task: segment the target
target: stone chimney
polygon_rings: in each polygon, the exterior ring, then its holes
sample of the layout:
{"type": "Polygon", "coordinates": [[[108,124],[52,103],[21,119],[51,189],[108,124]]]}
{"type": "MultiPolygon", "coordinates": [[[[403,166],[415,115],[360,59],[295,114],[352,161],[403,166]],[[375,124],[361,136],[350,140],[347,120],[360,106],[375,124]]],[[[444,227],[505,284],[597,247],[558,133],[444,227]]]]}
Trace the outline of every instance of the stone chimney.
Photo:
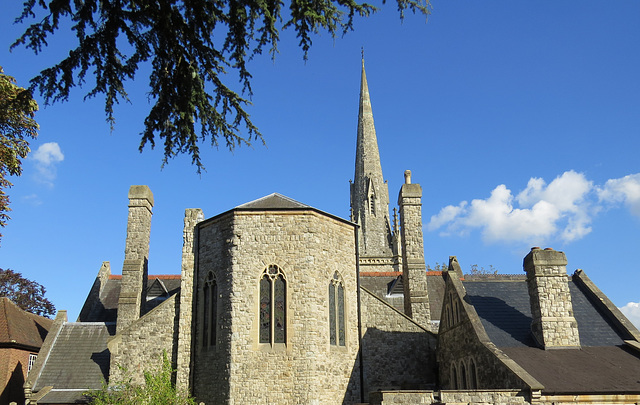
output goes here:
{"type": "Polygon", "coordinates": [[[426,269],[424,257],[421,205],[422,190],[420,184],[411,184],[411,171],[405,170],[405,181],[399,193],[398,202],[400,214],[401,239],[402,247],[402,260],[405,313],[421,325],[428,326],[430,322],[430,307],[428,296],[426,269]]]}
{"type": "Polygon", "coordinates": [[[118,306],[117,333],[139,318],[143,310],[147,278],[147,268],[152,210],[154,202],[153,195],[148,186],[142,185],[135,185],[130,187],[128,196],[129,202],[127,233],[125,248],[125,258],[122,271],[121,289],[118,306]]]}
{"type": "Polygon", "coordinates": [[[177,354],[176,379],[175,386],[179,392],[188,392],[190,384],[191,351],[192,337],[192,324],[194,305],[194,287],[196,254],[198,241],[197,238],[196,225],[205,219],[202,209],[185,209],[183,236],[182,261],[180,302],[179,313],[179,332],[177,354]]]}
{"type": "Polygon", "coordinates": [[[543,250],[535,246],[524,259],[523,265],[527,276],[527,281],[532,317],[532,332],[536,340],[544,349],[565,348],[580,348],[580,342],[577,323],[573,314],[572,304],[568,281],[568,276],[566,272],[567,259],[564,253],[548,248],[543,250]]]}

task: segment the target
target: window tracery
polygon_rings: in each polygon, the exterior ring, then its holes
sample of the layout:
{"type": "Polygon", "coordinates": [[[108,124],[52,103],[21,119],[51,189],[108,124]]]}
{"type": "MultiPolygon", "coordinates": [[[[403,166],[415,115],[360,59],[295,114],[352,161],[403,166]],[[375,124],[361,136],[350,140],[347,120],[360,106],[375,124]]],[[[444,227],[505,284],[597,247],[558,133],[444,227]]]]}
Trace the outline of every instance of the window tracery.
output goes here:
{"type": "Polygon", "coordinates": [[[272,345],[276,343],[286,343],[286,277],[282,270],[276,265],[270,265],[263,273],[260,282],[259,339],[259,343],[267,343],[272,345]]]}

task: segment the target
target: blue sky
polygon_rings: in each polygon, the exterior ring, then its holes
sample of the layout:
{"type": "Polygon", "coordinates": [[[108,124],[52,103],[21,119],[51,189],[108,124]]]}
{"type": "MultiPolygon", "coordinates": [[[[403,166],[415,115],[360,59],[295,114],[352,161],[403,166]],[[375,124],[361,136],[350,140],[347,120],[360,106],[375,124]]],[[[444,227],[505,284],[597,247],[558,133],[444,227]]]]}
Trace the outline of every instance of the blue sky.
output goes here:
{"type": "MultiPolygon", "coordinates": [[[[147,183],[155,194],[150,257],[150,273],[179,274],[184,208],[201,208],[207,218],[275,191],[347,219],[349,212],[349,182],[354,172],[361,47],[365,48],[365,59],[384,174],[389,182],[390,200],[395,203],[405,168],[413,171],[413,181],[422,184],[426,260],[432,265],[456,254],[463,268],[495,266],[501,273],[522,274],[522,260],[531,246],[552,247],[567,254],[570,272],[580,267],[620,307],[640,322],[638,248],[640,244],[640,51],[640,2],[620,1],[603,6],[602,2],[435,1],[430,19],[408,14],[402,24],[392,3],[377,14],[355,23],[356,31],[335,40],[325,33],[316,37],[306,63],[292,32],[285,32],[275,62],[266,55],[251,62],[254,94],[249,112],[264,135],[268,146],[243,147],[233,152],[202,147],[206,172],[198,176],[188,157],[175,158],[161,171],[161,150],[137,151],[143,121],[148,111],[144,72],[130,85],[131,103],[117,106],[116,129],[110,133],[101,99],[83,101],[83,90],[74,91],[72,101],[42,108],[36,117],[41,126],[40,137],[32,143],[33,154],[24,163],[24,174],[10,191],[13,211],[0,248],[0,267],[11,268],[46,286],[48,297],[74,320],[103,261],[110,261],[113,273],[120,273],[124,254],[128,186],[147,183]]],[[[8,48],[24,27],[11,24],[22,2],[5,2],[0,22],[0,65],[21,84],[63,56],[70,36],[57,35],[41,56],[20,48],[9,53],[8,48]]]]}

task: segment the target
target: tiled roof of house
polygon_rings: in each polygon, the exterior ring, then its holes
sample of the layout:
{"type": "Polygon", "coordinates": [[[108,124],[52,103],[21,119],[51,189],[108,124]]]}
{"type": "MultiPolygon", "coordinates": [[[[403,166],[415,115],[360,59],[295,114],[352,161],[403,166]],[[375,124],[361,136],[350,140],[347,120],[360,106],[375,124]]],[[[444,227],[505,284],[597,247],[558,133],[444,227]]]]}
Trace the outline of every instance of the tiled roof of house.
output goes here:
{"type": "MultiPolygon", "coordinates": [[[[39,391],[45,387],[52,386],[57,390],[76,390],[79,399],[84,390],[101,388],[104,381],[108,380],[110,356],[107,346],[107,341],[109,337],[115,334],[115,324],[95,323],[83,322],[81,323],[67,323],[63,325],[48,356],[45,361],[40,374],[34,384],[34,391],[39,391]]],[[[41,403],[47,403],[46,396],[41,403]]]]}
{"type": "Polygon", "coordinates": [[[26,348],[36,349],[40,348],[53,322],[53,320],[30,313],[21,309],[9,299],[3,296],[0,300],[0,344],[22,346],[26,348]]]}

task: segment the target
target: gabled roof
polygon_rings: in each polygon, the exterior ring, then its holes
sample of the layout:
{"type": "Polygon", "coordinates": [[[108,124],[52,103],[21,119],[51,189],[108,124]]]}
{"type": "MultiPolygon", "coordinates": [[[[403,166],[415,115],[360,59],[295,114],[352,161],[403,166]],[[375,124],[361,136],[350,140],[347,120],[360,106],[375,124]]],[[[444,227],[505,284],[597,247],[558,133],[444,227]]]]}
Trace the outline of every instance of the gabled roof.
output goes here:
{"type": "MultiPolygon", "coordinates": [[[[466,278],[463,282],[469,302],[474,306],[490,339],[499,347],[537,347],[531,334],[531,328],[532,317],[526,280],[511,278],[504,281],[496,278],[489,281],[470,281],[466,278]]],[[[629,338],[622,335],[622,331],[618,330],[599,308],[588,297],[585,293],[572,279],[569,284],[573,307],[574,315],[578,324],[581,346],[607,346],[624,344],[623,340],[629,338]]]]}
{"type": "Polygon", "coordinates": [[[595,394],[640,393],[640,351],[625,344],[624,340],[633,339],[629,332],[622,329],[612,313],[599,302],[580,278],[573,277],[568,281],[574,316],[577,322],[581,348],[561,348],[545,350],[537,346],[531,332],[532,318],[527,283],[524,277],[503,277],[481,277],[465,278],[463,283],[466,294],[465,301],[473,306],[483,327],[492,343],[536,380],[544,386],[543,392],[549,394],[565,394],[588,393],[595,394]]]}
{"type": "MultiPolygon", "coordinates": [[[[115,334],[115,324],[86,322],[78,323],[65,323],[55,338],[55,343],[52,347],[34,384],[34,393],[52,385],[55,391],[62,390],[78,390],[74,393],[80,398],[85,390],[102,388],[103,382],[108,380],[109,371],[110,355],[107,345],[108,338],[115,334]]],[[[53,391],[42,398],[42,403],[51,402],[47,400],[48,395],[62,395],[53,391]]]]}
{"type": "MultiPolygon", "coordinates": [[[[96,301],[91,302],[91,295],[87,300],[86,305],[90,304],[90,308],[86,313],[79,321],[84,322],[115,322],[117,319],[117,311],[121,287],[121,275],[109,275],[101,289],[96,301]]],[[[157,285],[156,281],[160,281],[167,291],[167,297],[177,293],[180,289],[180,275],[148,275],[147,289],[147,293],[151,292],[153,297],[158,296],[153,294],[157,292],[157,285]]],[[[150,303],[146,309],[147,311],[152,309],[158,303],[150,303]]]]}
{"type": "Polygon", "coordinates": [[[280,209],[303,208],[308,209],[313,207],[311,207],[278,193],[273,193],[263,197],[237,206],[236,209],[280,209]]]}
{"type": "Polygon", "coordinates": [[[0,346],[14,346],[37,351],[41,346],[53,322],[53,320],[27,312],[21,309],[7,297],[2,297],[0,300],[0,346]]]}

